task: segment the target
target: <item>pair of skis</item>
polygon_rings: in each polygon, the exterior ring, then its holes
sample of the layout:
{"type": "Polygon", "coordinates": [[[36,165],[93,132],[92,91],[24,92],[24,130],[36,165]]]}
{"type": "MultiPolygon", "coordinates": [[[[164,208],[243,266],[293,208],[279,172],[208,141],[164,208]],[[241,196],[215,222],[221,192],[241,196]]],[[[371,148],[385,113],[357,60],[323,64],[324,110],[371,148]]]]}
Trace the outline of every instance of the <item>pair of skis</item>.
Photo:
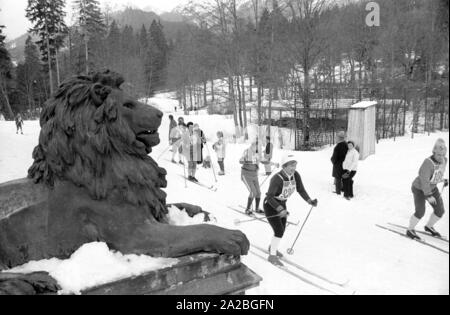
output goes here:
{"type": "MultiPolygon", "coordinates": [[[[302,266],[284,257],[278,258],[286,265],[282,266],[273,265],[278,268],[292,276],[310,285],[319,289],[327,292],[334,295],[353,295],[357,292],[348,287],[349,280],[343,281],[336,281],[329,278],[321,275],[302,266]]],[[[252,254],[262,259],[267,261],[267,256],[269,255],[269,251],[262,248],[256,245],[250,245],[256,250],[249,250],[252,254]]]]}
{"type": "MultiPolygon", "coordinates": [[[[230,206],[227,206],[229,209],[234,211],[245,216],[255,219],[255,220],[263,222],[269,224],[264,214],[258,214],[254,212],[251,213],[253,214],[246,214],[245,212],[230,206]]],[[[300,221],[299,221],[296,223],[289,221],[287,221],[287,224],[290,225],[298,226],[298,225],[300,221]]],[[[244,209],[246,209],[242,206],[238,206],[240,207],[244,209]]]]}
{"type": "MultiPolygon", "coordinates": [[[[200,182],[196,182],[192,180],[187,179],[185,179],[189,182],[197,185],[201,187],[205,188],[214,192],[218,191],[217,190],[217,187],[213,185],[203,184],[205,183],[200,182]]],[[[185,177],[182,175],[178,175],[181,176],[183,178],[185,177]]]]}
{"type": "MultiPolygon", "coordinates": [[[[391,232],[417,242],[421,244],[437,250],[444,253],[449,254],[449,251],[439,246],[432,244],[428,241],[424,239],[413,239],[406,235],[406,232],[408,228],[405,226],[400,225],[392,223],[387,223],[387,226],[376,224],[376,226],[380,228],[391,232]],[[397,230],[401,228],[401,231],[397,230]]],[[[448,239],[444,237],[434,237],[430,234],[425,232],[417,231],[415,232],[420,234],[428,236],[438,240],[440,240],[448,244],[448,239]]]]}

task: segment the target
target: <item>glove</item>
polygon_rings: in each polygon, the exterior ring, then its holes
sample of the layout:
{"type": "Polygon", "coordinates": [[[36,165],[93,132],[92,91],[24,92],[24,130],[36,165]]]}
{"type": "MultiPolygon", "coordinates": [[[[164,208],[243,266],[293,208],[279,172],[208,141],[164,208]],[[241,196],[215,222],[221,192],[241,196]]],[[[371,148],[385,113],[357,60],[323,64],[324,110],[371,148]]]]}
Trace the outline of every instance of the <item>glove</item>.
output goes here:
{"type": "Polygon", "coordinates": [[[287,210],[283,210],[279,212],[279,217],[282,218],[286,218],[289,214],[287,210]]]}
{"type": "Polygon", "coordinates": [[[344,179],[345,179],[349,178],[350,174],[351,173],[347,172],[343,174],[342,177],[344,179]]]}
{"type": "Polygon", "coordinates": [[[449,184],[448,179],[444,179],[444,187],[447,187],[449,184]]]}
{"type": "Polygon", "coordinates": [[[433,196],[429,196],[428,198],[427,196],[427,200],[430,204],[431,205],[436,205],[436,200],[433,196]]]}
{"type": "Polygon", "coordinates": [[[318,200],[316,199],[312,200],[308,200],[310,201],[308,203],[314,207],[317,207],[318,203],[318,200]]]}

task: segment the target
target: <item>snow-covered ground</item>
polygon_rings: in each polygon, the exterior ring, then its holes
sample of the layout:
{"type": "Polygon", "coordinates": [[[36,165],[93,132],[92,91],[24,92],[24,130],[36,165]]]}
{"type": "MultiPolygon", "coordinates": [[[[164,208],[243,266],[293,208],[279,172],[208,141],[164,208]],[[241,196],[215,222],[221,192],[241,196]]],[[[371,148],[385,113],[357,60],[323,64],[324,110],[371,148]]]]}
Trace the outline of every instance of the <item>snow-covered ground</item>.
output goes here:
{"type": "MultiPolygon", "coordinates": [[[[449,132],[426,135],[422,134],[400,138],[380,141],[376,148],[376,154],[360,162],[355,179],[355,199],[348,201],[332,193],[331,162],[332,147],[317,152],[293,152],[298,159],[298,168],[310,197],[319,199],[319,206],[314,209],[296,245],[292,257],[286,254],[301,226],[288,226],[281,245],[281,251],[292,260],[307,268],[330,278],[349,280],[348,287],[360,294],[449,294],[449,255],[379,228],[374,225],[390,222],[406,225],[413,211],[413,202],[410,187],[424,158],[430,155],[435,140],[441,136],[449,144],[449,132]]],[[[242,220],[246,218],[226,207],[246,204],[248,192],[240,179],[240,166],[238,161],[247,143],[229,143],[227,149],[227,155],[225,160],[226,176],[217,177],[216,183],[211,169],[199,168],[197,177],[201,182],[217,185],[218,190],[214,192],[183,180],[183,167],[170,163],[171,152],[166,151],[158,161],[168,172],[167,202],[187,202],[199,205],[216,217],[218,225],[244,231],[252,244],[267,248],[273,233],[269,225],[256,221],[235,226],[235,219],[242,220]]],[[[25,176],[32,162],[31,153],[38,140],[39,126],[38,121],[25,121],[24,135],[16,135],[14,122],[0,121],[0,183],[25,176]]],[[[328,294],[292,276],[249,252],[242,260],[250,268],[263,277],[260,286],[247,292],[251,294],[328,294]]],[[[221,116],[193,115],[184,117],[186,122],[191,121],[198,123],[207,136],[209,147],[216,172],[218,168],[211,146],[217,130],[223,130],[230,138],[234,130],[232,119],[221,116]]],[[[289,220],[303,222],[310,208],[297,194],[288,200],[288,208],[291,214],[289,220]]],[[[156,159],[168,148],[168,119],[166,114],[160,130],[161,142],[151,155],[156,159]]],[[[149,102],[157,102],[159,108],[178,117],[180,112],[173,113],[173,100],[160,97],[149,102]]],[[[447,212],[436,228],[446,235],[449,233],[449,220],[447,212]]],[[[274,154],[275,163],[286,151],[276,150],[274,154]]],[[[448,251],[448,244],[436,239],[435,243],[448,251]]],[[[445,206],[448,212],[448,190],[443,191],[445,206]]],[[[427,207],[427,215],[419,225],[421,229],[431,212],[427,207]]],[[[268,180],[262,187],[263,194],[268,190],[268,180]]]]}

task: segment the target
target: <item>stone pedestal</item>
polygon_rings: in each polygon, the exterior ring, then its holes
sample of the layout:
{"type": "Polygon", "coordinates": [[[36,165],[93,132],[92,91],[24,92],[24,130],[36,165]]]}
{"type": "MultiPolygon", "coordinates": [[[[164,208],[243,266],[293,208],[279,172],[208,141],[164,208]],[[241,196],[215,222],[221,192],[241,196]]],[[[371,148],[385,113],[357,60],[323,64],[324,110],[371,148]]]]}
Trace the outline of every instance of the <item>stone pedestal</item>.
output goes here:
{"type": "Polygon", "coordinates": [[[166,268],[146,273],[132,278],[128,278],[89,289],[82,292],[82,294],[89,295],[145,295],[217,295],[240,294],[251,288],[256,287],[262,279],[251,270],[241,263],[239,257],[214,254],[197,254],[181,257],[176,265],[166,268]]]}
{"type": "MultiPolygon", "coordinates": [[[[200,253],[177,258],[179,262],[174,266],[154,271],[91,288],[81,293],[87,295],[127,295],[131,294],[174,295],[212,295],[243,294],[247,290],[259,285],[262,278],[241,263],[240,257],[215,254],[200,253]]],[[[29,207],[39,206],[39,204],[45,204],[48,192],[44,186],[34,184],[29,180],[24,178],[0,184],[0,221],[13,213],[29,207]]]]}

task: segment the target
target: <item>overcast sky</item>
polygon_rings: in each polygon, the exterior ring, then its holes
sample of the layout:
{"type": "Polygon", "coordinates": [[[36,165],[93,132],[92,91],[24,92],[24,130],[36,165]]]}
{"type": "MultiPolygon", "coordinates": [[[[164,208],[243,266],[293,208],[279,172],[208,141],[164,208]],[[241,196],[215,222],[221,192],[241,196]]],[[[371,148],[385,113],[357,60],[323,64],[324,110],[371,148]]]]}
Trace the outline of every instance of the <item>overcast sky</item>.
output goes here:
{"type": "MultiPolygon", "coordinates": [[[[3,30],[7,37],[7,41],[15,38],[25,33],[31,25],[25,16],[25,10],[29,0],[0,0],[0,25],[4,25],[7,26],[3,30]]],[[[131,6],[146,9],[152,8],[157,13],[159,13],[171,10],[180,4],[186,3],[188,0],[98,0],[103,8],[107,3],[113,10],[122,8],[125,6],[131,6]]],[[[70,13],[73,1],[74,0],[66,0],[66,12],[70,13]]]]}

